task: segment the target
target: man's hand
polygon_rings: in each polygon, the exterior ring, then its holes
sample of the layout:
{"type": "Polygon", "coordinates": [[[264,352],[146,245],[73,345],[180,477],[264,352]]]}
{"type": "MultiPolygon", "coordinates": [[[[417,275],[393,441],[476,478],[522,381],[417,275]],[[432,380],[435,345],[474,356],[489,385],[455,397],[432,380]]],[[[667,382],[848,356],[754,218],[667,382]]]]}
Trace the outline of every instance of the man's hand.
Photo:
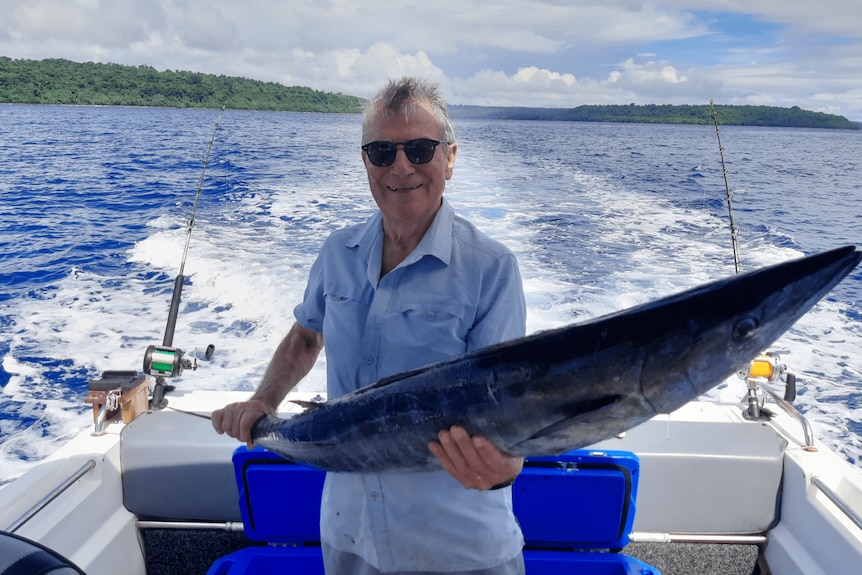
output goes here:
{"type": "Polygon", "coordinates": [[[251,427],[262,415],[273,415],[290,390],[308,373],[314,364],[324,343],[322,335],[304,327],[296,321],[278,346],[260,384],[249,401],[234,403],[213,412],[211,418],[214,429],[220,434],[225,433],[246,443],[252,449],[251,427]]]}
{"type": "Polygon", "coordinates": [[[439,431],[439,443],[435,441],[430,442],[428,447],[441,463],[444,469],[465,487],[471,489],[488,490],[494,486],[508,482],[519,474],[523,466],[523,458],[512,457],[502,452],[492,443],[482,436],[470,437],[464,428],[454,425],[451,429],[439,431]]]}
{"type": "Polygon", "coordinates": [[[221,409],[215,410],[211,417],[213,428],[220,434],[226,433],[230,436],[246,443],[251,450],[252,446],[251,428],[258,419],[264,415],[272,414],[271,410],[262,402],[258,400],[251,400],[244,402],[232,403],[221,409]]]}

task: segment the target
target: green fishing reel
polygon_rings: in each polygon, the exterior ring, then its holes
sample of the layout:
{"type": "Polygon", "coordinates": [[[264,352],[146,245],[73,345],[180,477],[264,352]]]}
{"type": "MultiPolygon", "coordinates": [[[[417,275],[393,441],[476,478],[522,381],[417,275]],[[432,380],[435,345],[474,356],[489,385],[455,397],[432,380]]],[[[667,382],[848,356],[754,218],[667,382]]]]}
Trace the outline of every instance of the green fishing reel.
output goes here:
{"type": "MultiPolygon", "coordinates": [[[[145,374],[155,376],[156,380],[153,386],[150,402],[150,409],[157,410],[163,409],[168,403],[163,394],[174,389],[173,385],[166,384],[166,379],[180,376],[185,369],[197,370],[197,357],[193,361],[185,358],[183,350],[165,345],[149,345],[145,353],[143,368],[145,374]]],[[[210,343],[205,350],[204,357],[209,361],[212,357],[216,347],[210,343]]]]}
{"type": "MultiPolygon", "coordinates": [[[[161,345],[163,346],[150,345],[145,352],[143,370],[145,374],[161,377],[179,377],[185,369],[197,370],[197,365],[196,357],[193,361],[186,358],[182,349],[161,345]]],[[[210,360],[214,354],[215,346],[211,344],[207,346],[204,355],[205,359],[210,360]]]]}
{"type": "Polygon", "coordinates": [[[177,377],[181,375],[184,369],[188,369],[192,368],[192,364],[190,360],[185,359],[183,350],[171,347],[150,345],[145,352],[143,370],[145,374],[166,377],[177,377]]]}

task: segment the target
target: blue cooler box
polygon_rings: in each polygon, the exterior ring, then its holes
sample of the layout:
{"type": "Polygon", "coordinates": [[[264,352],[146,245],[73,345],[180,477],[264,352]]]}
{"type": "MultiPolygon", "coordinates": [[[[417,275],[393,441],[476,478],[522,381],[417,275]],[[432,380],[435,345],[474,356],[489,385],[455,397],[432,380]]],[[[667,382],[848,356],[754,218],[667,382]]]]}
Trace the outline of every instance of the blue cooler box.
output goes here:
{"type": "Polygon", "coordinates": [[[513,507],[525,537],[524,557],[527,575],[585,574],[592,575],[660,575],[659,570],[643,562],[618,552],[628,544],[634,519],[639,473],[639,460],[634,453],[618,451],[597,452],[585,450],[575,450],[559,456],[527,459],[523,470],[513,486],[513,507]]]}
{"type": "MultiPolygon", "coordinates": [[[[657,569],[618,552],[628,541],[634,517],[639,465],[638,457],[628,452],[593,452],[578,450],[560,456],[528,459],[512,489],[514,510],[525,536],[524,556],[527,575],[661,575],[657,569]]],[[[250,539],[267,543],[237,551],[216,561],[206,575],[230,575],[323,574],[319,529],[319,507],[325,472],[294,464],[260,448],[252,450],[240,446],[233,457],[245,532],[250,539]]]]}
{"type": "Polygon", "coordinates": [[[217,560],[206,575],[279,575],[283,574],[324,575],[319,532],[320,504],[325,472],[289,462],[277,455],[260,448],[249,450],[243,446],[234,451],[233,460],[239,495],[239,502],[246,536],[255,541],[266,542],[267,546],[255,546],[240,550],[217,560]]]}

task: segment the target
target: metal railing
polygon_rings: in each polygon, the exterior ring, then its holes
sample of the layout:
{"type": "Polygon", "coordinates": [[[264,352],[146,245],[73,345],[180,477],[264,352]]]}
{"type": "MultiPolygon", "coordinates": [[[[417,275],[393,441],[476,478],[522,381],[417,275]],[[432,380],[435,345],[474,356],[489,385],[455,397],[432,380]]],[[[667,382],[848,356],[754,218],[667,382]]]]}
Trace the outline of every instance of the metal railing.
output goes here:
{"type": "Polygon", "coordinates": [[[816,487],[834,504],[859,528],[862,529],[862,516],[846,504],[837,493],[830,488],[817,476],[812,476],[811,483],[816,487]]]}
{"type": "Polygon", "coordinates": [[[90,459],[78,469],[49,492],[41,499],[6,527],[5,530],[11,533],[15,532],[28,521],[33,518],[36,514],[58,497],[72,485],[96,466],[95,460],[90,459]]]}
{"type": "Polygon", "coordinates": [[[810,449],[814,449],[814,434],[813,429],[807,419],[807,418],[775,391],[766,385],[758,382],[758,387],[770,396],[778,406],[790,416],[800,421],[802,426],[805,439],[805,448],[810,449]]]}

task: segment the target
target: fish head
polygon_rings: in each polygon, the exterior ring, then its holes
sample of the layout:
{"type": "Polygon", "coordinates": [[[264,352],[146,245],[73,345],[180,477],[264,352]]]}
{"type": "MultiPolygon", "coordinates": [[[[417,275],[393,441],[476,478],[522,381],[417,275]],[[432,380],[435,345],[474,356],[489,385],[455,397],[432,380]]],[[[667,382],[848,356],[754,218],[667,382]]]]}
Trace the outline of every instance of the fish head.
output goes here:
{"type": "Polygon", "coordinates": [[[862,254],[853,245],[785,262],[728,278],[647,305],[643,311],[656,323],[677,324],[661,328],[662,336],[651,343],[650,353],[644,359],[641,376],[644,396],[658,413],[667,413],[708,391],[741,369],[747,369],[750,362],[772,344],[859,264],[862,254]],[[669,383],[677,389],[668,389],[669,383]]]}

